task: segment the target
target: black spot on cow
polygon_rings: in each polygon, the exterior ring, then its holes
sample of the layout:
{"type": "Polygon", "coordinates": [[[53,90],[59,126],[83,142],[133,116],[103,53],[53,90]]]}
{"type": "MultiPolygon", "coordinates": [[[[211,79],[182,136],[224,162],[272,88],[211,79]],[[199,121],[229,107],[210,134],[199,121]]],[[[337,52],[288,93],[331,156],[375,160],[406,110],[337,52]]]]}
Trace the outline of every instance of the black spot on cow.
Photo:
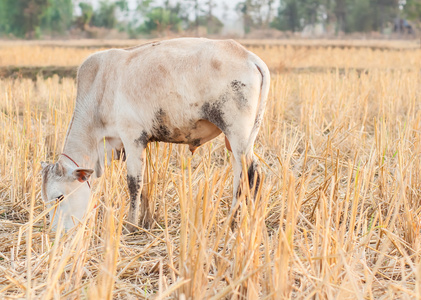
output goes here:
{"type": "Polygon", "coordinates": [[[244,108],[247,104],[247,100],[244,94],[244,89],[246,85],[240,81],[236,80],[235,80],[230,83],[233,93],[233,99],[234,99],[236,103],[238,108],[240,109],[244,108]]]}
{"type": "Polygon", "coordinates": [[[167,114],[162,110],[164,109],[159,109],[155,116],[153,123],[152,135],[149,140],[152,141],[161,141],[166,142],[170,141],[171,132],[169,128],[169,122],[167,114]]]}
{"type": "Polygon", "coordinates": [[[141,181],[139,176],[135,177],[130,175],[127,175],[127,179],[129,192],[130,193],[131,205],[132,209],[133,209],[137,208],[135,207],[136,199],[140,189],[140,181],[141,181]]]}
{"type": "Polygon", "coordinates": [[[149,139],[149,136],[146,131],[142,131],[142,132],[138,139],[135,140],[135,142],[137,146],[141,146],[146,147],[148,143],[149,139]]]}
{"type": "Polygon", "coordinates": [[[198,147],[201,146],[201,139],[195,139],[191,140],[188,144],[194,146],[194,147],[198,147]]]}
{"type": "Polygon", "coordinates": [[[226,103],[229,99],[229,92],[226,93],[222,94],[221,94],[218,99],[218,103],[219,101],[218,105],[226,103]]]}
{"type": "MultiPolygon", "coordinates": [[[[248,170],[247,171],[248,182],[250,190],[251,191],[255,190],[254,191],[254,198],[256,198],[259,187],[261,183],[261,170],[258,163],[254,160],[249,166],[248,170]]],[[[240,185],[237,191],[237,199],[241,196],[243,192],[240,185]]],[[[243,177],[243,172],[241,172],[239,177],[243,177]]]]}
{"type": "Polygon", "coordinates": [[[175,141],[181,141],[179,142],[183,141],[183,135],[182,131],[178,128],[175,128],[173,131],[171,139],[175,141]]]}
{"type": "Polygon", "coordinates": [[[248,172],[249,185],[250,189],[253,189],[254,187],[254,196],[256,197],[258,189],[259,188],[261,179],[260,178],[260,171],[257,162],[253,161],[249,167],[248,170],[247,174],[248,172]],[[255,182],[255,186],[254,184],[255,182]]]}
{"type": "Polygon", "coordinates": [[[220,129],[223,131],[227,129],[227,125],[224,119],[224,113],[223,109],[222,104],[221,102],[217,102],[211,103],[208,102],[203,105],[201,109],[202,113],[202,117],[215,125],[220,129]]]}
{"type": "Polygon", "coordinates": [[[233,91],[237,92],[235,91],[240,91],[242,88],[246,86],[245,84],[240,81],[236,80],[235,80],[231,82],[231,86],[233,90],[233,91]]]}
{"type": "Polygon", "coordinates": [[[166,142],[170,140],[170,137],[171,133],[169,129],[166,125],[162,124],[161,124],[156,127],[154,127],[154,129],[153,134],[149,140],[150,141],[159,141],[166,142]]]}

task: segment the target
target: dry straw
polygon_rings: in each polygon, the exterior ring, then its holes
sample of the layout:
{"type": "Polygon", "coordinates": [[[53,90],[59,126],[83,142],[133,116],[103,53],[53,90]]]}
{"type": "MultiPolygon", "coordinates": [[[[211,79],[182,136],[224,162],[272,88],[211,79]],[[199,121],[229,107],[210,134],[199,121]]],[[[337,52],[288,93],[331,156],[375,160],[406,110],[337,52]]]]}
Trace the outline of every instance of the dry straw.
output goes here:
{"type": "MultiPolygon", "coordinates": [[[[94,184],[88,217],[71,232],[49,232],[47,212],[40,196],[40,161],[57,159],[72,112],[76,89],[74,80],[55,77],[33,81],[25,79],[0,79],[0,176],[0,297],[8,299],[165,299],[169,298],[190,299],[336,299],[340,298],[363,299],[417,298],[421,293],[420,257],[421,141],[420,84],[419,61],[411,63],[409,51],[374,53],[368,60],[366,51],[320,49],[310,57],[286,48],[263,48],[257,51],[262,56],[292,57],[296,60],[284,62],[300,66],[327,64],[338,66],[341,59],[349,70],[274,74],[266,114],[255,148],[265,174],[256,202],[247,201],[251,192],[244,186],[235,228],[232,232],[230,209],[232,186],[231,154],[224,148],[223,137],[202,146],[192,158],[185,145],[152,144],[148,149],[148,166],[145,193],[154,202],[156,221],[154,228],[127,235],[124,231],[128,195],[123,162],[115,161],[94,184]],[[365,60],[367,72],[355,72],[351,67],[359,67],[365,60]]],[[[267,59],[271,69],[278,68],[279,61],[267,59]]]]}

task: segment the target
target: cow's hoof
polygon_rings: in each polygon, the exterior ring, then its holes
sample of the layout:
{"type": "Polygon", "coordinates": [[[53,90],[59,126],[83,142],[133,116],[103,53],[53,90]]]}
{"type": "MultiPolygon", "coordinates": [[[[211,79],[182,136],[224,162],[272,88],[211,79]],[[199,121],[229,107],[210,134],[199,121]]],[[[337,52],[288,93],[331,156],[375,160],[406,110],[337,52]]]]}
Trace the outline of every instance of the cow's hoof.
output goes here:
{"type": "Polygon", "coordinates": [[[152,228],[154,225],[155,221],[153,217],[149,214],[148,213],[145,217],[141,218],[141,222],[140,222],[139,226],[145,229],[152,229],[152,228]]]}
{"type": "Polygon", "coordinates": [[[123,228],[122,233],[126,235],[129,234],[134,233],[138,231],[139,231],[138,227],[130,224],[128,224],[123,228]]]}
{"type": "MultiPolygon", "coordinates": [[[[145,205],[141,207],[140,218],[139,227],[146,229],[152,229],[153,225],[154,227],[155,221],[153,211],[151,208],[145,205]]],[[[145,203],[147,201],[145,201],[141,203],[145,203]]],[[[142,197],[145,197],[143,194],[142,197]]],[[[144,199],[146,198],[141,198],[144,199]]]]}
{"type": "Polygon", "coordinates": [[[238,210],[237,208],[234,212],[230,212],[233,213],[230,226],[232,231],[233,233],[238,225],[237,218],[238,220],[238,210]]]}

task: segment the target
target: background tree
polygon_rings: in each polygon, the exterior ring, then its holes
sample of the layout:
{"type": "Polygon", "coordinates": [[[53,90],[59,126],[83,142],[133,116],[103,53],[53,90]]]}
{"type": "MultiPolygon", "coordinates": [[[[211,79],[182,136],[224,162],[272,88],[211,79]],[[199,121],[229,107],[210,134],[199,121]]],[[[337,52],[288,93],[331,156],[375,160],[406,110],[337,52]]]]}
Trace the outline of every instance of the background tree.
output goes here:
{"type": "MultiPolygon", "coordinates": [[[[336,25],[336,32],[362,32],[377,31],[382,32],[389,22],[393,22],[393,20],[398,14],[398,0],[280,0],[279,4],[278,13],[270,25],[273,27],[282,30],[300,31],[307,25],[323,24],[325,26],[331,24],[336,25]]],[[[410,1],[419,2],[419,0],[408,0],[410,1]]]]}
{"type": "Polygon", "coordinates": [[[338,33],[339,31],[344,32],[345,32],[346,28],[346,15],[347,9],[346,0],[336,0],[335,2],[334,9],[334,13],[336,17],[336,32],[338,33]]]}
{"type": "Polygon", "coordinates": [[[355,0],[354,5],[348,7],[347,12],[347,18],[345,19],[346,23],[345,31],[350,32],[367,32],[372,30],[374,25],[374,15],[370,4],[370,0],[355,0]]]}
{"type": "MultiPolygon", "coordinates": [[[[89,31],[91,26],[126,31],[130,37],[136,37],[141,34],[151,35],[156,34],[160,35],[170,32],[180,32],[184,30],[194,30],[198,33],[198,27],[206,27],[208,34],[216,34],[220,33],[224,25],[215,15],[216,0],[137,0],[137,7],[134,11],[130,9],[128,0],[99,0],[99,7],[95,10],[88,0],[0,0],[0,35],[12,35],[18,37],[34,38],[39,37],[44,33],[53,34],[65,34],[74,25],[85,31],[89,31]],[[82,14],[74,19],[73,12],[73,7],[78,3],[82,14]]],[[[326,28],[336,27],[336,33],[368,32],[372,31],[383,32],[398,20],[408,28],[421,22],[421,0],[240,0],[235,9],[242,21],[244,32],[248,33],[254,29],[265,29],[271,27],[281,30],[297,32],[305,29],[314,30],[315,26],[326,28]],[[275,13],[273,8],[275,1],[279,1],[275,13]],[[405,19],[412,20],[410,25],[405,19]]],[[[227,8],[226,4],[222,3],[223,7],[227,8]]],[[[224,16],[229,16],[225,11],[224,16]]]]}
{"type": "Polygon", "coordinates": [[[202,21],[200,25],[201,26],[205,26],[207,29],[207,33],[210,34],[219,34],[221,31],[224,25],[213,13],[213,9],[214,9],[216,5],[213,0],[208,0],[206,4],[207,6],[207,14],[205,18],[205,25],[203,21],[202,21]]]}
{"type": "Polygon", "coordinates": [[[320,17],[319,19],[320,14],[324,12],[323,1],[319,0],[298,0],[300,9],[300,14],[302,17],[303,22],[302,22],[301,26],[310,25],[314,25],[321,22],[320,17]]]}
{"type": "Polygon", "coordinates": [[[244,33],[249,33],[254,26],[253,21],[251,14],[252,0],[246,0],[243,2],[239,2],[236,6],[236,10],[240,15],[242,17],[244,33]]]}
{"type": "Polygon", "coordinates": [[[350,32],[360,32],[377,31],[382,32],[388,22],[392,22],[394,18],[398,15],[399,6],[397,0],[356,0],[356,1],[348,4],[347,8],[348,12],[347,14],[345,31],[350,32]]]}
{"type": "Polygon", "coordinates": [[[10,31],[10,20],[9,16],[10,16],[8,1],[0,1],[0,32],[7,33],[11,32],[10,31]]]}
{"type": "Polygon", "coordinates": [[[39,36],[41,31],[40,30],[41,21],[44,11],[48,5],[48,0],[1,0],[2,15],[2,19],[0,22],[0,27],[5,33],[9,33],[19,37],[33,38],[39,36]]]}
{"type": "Polygon", "coordinates": [[[41,22],[41,26],[43,31],[54,32],[52,31],[62,34],[69,29],[73,21],[73,0],[48,0],[47,5],[42,15],[41,22]]]}
{"type": "Polygon", "coordinates": [[[405,16],[407,16],[408,19],[412,21],[416,21],[420,22],[421,20],[421,1],[419,0],[407,0],[403,2],[405,2],[405,5],[401,5],[402,8],[405,16]]]}
{"type": "Polygon", "coordinates": [[[182,14],[182,7],[180,3],[176,3],[176,5],[172,5],[169,1],[165,1],[164,6],[149,6],[144,10],[145,16],[144,14],[145,20],[137,29],[136,32],[150,34],[154,33],[160,35],[164,33],[169,31],[174,32],[180,32],[182,28],[181,27],[183,20],[181,16],[182,14]]]}
{"type": "Polygon", "coordinates": [[[219,20],[216,16],[212,16],[210,17],[206,15],[203,15],[199,16],[197,21],[196,23],[196,19],[188,24],[187,29],[193,30],[197,32],[197,23],[198,25],[199,27],[206,28],[207,35],[208,34],[212,34],[210,35],[218,34],[221,32],[224,26],[223,22],[219,20]]]}
{"type": "Polygon", "coordinates": [[[115,2],[111,2],[104,0],[106,1],[101,1],[100,4],[99,9],[95,12],[93,13],[92,20],[92,25],[98,27],[110,28],[109,29],[116,27],[117,21],[115,14],[116,10],[117,7],[115,2]]]}
{"type": "Polygon", "coordinates": [[[284,1],[280,1],[280,5],[278,9],[277,17],[271,22],[271,27],[284,31],[286,30],[294,32],[300,30],[300,21],[297,2],[294,0],[288,0],[284,1]]]}
{"type": "Polygon", "coordinates": [[[76,23],[79,28],[83,30],[87,30],[89,26],[90,26],[94,11],[92,6],[91,4],[83,3],[83,2],[79,4],[79,6],[81,10],[81,16],[80,16],[77,18],[76,23]]]}
{"type": "Polygon", "coordinates": [[[186,0],[182,1],[181,8],[181,13],[183,16],[182,18],[186,24],[186,29],[195,31],[199,35],[199,27],[204,25],[203,24],[207,22],[203,20],[203,16],[210,12],[211,14],[213,7],[212,0],[205,2],[205,0],[186,0]]]}
{"type": "Polygon", "coordinates": [[[273,27],[281,30],[300,31],[307,25],[314,25],[318,23],[324,23],[328,15],[332,14],[332,12],[327,10],[328,8],[332,9],[332,5],[329,0],[281,0],[279,4],[278,13],[271,25],[273,27]]]}

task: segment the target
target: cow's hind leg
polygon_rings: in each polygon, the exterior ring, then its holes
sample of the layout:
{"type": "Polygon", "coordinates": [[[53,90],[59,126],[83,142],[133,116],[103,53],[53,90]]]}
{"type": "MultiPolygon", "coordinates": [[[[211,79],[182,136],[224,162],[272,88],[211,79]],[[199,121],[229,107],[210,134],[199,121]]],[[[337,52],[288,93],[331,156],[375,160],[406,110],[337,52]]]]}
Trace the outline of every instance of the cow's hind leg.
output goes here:
{"type": "Polygon", "coordinates": [[[242,192],[241,189],[241,182],[243,166],[242,163],[243,158],[244,158],[246,165],[248,184],[251,192],[254,192],[251,197],[255,197],[261,181],[261,173],[257,158],[256,157],[253,152],[254,139],[250,141],[251,129],[247,131],[246,126],[237,130],[233,129],[230,130],[226,140],[227,148],[231,150],[234,157],[234,162],[233,169],[234,173],[233,188],[233,200],[231,208],[232,213],[236,207],[238,199],[242,192]]]}

